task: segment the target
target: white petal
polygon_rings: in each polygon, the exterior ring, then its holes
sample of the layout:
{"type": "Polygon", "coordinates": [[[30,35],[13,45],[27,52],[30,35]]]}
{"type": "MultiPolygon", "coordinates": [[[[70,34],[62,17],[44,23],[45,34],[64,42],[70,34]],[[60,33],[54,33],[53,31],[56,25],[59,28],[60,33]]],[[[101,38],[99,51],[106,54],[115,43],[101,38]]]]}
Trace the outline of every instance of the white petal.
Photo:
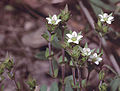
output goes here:
{"type": "Polygon", "coordinates": [[[111,21],[109,20],[105,22],[109,23],[107,24],[111,24],[111,21]]]}
{"type": "Polygon", "coordinates": [[[99,61],[102,61],[102,59],[103,58],[99,57],[98,56],[97,61],[101,62],[99,61]]]}
{"type": "Polygon", "coordinates": [[[97,57],[97,53],[95,53],[94,52],[93,57],[97,57]]]}
{"type": "Polygon", "coordinates": [[[115,18],[111,16],[107,19],[111,21],[115,18]]]}
{"type": "Polygon", "coordinates": [[[100,19],[100,21],[104,22],[105,20],[104,19],[100,19]]]}
{"type": "Polygon", "coordinates": [[[99,65],[99,61],[96,61],[95,64],[98,65],[99,65]]]}
{"type": "Polygon", "coordinates": [[[89,51],[88,56],[91,55],[91,51],[90,53],[89,51]]]}
{"type": "Polygon", "coordinates": [[[103,18],[107,18],[108,16],[107,12],[106,14],[105,12],[103,15],[103,18]]]}
{"type": "Polygon", "coordinates": [[[77,40],[79,40],[84,36],[81,35],[80,34],[77,38],[77,40]]]}
{"type": "Polygon", "coordinates": [[[91,57],[89,60],[88,58],[88,61],[92,61],[91,57]]]}
{"type": "Polygon", "coordinates": [[[68,39],[68,43],[74,42],[70,39],[68,39]]]}
{"type": "Polygon", "coordinates": [[[73,41],[74,43],[79,44],[79,41],[75,40],[77,41],[73,41]]]}
{"type": "Polygon", "coordinates": [[[62,19],[58,19],[55,24],[57,25],[61,20],[62,19]]]}
{"type": "Polygon", "coordinates": [[[45,18],[49,21],[51,21],[51,19],[49,17],[45,18]]]}
{"type": "Polygon", "coordinates": [[[73,36],[70,34],[66,34],[68,38],[72,38],[73,36]]]}
{"type": "Polygon", "coordinates": [[[77,33],[75,31],[71,34],[75,37],[77,37],[77,33]]]}
{"type": "Polygon", "coordinates": [[[57,20],[57,16],[55,15],[53,15],[52,20],[57,20]]]}
{"type": "Polygon", "coordinates": [[[101,14],[97,15],[101,18],[103,18],[103,15],[101,14]]]}

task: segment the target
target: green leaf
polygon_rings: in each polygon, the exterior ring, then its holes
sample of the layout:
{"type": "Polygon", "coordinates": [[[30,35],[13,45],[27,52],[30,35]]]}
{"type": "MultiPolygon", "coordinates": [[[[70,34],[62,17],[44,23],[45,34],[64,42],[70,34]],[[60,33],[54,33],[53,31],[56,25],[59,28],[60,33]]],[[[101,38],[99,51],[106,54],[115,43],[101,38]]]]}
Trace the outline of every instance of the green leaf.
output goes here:
{"type": "Polygon", "coordinates": [[[84,81],[83,79],[81,83],[83,88],[85,88],[87,86],[86,79],[84,79],[84,81]]]}
{"type": "Polygon", "coordinates": [[[58,91],[58,85],[55,81],[54,83],[52,83],[50,90],[51,91],[58,91]]]}
{"type": "Polygon", "coordinates": [[[49,36],[48,32],[44,32],[46,33],[42,34],[42,37],[48,41],[49,41],[49,36]]]}
{"type": "Polygon", "coordinates": [[[46,85],[42,85],[40,88],[40,91],[47,91],[47,86],[46,85]]]}
{"type": "Polygon", "coordinates": [[[102,69],[99,73],[99,80],[102,80],[100,81],[104,80],[105,74],[105,73],[102,69]]]}
{"type": "Polygon", "coordinates": [[[69,81],[67,81],[65,87],[65,91],[73,91],[73,90],[69,81]]]}
{"type": "Polygon", "coordinates": [[[64,62],[63,61],[63,57],[61,56],[60,55],[59,61],[60,65],[62,63],[64,63],[68,62],[67,58],[65,56],[64,58],[64,62]]]}
{"type": "Polygon", "coordinates": [[[51,35],[51,41],[53,41],[56,35],[56,34],[57,33],[51,35]]]}
{"type": "Polygon", "coordinates": [[[51,42],[53,47],[58,48],[56,49],[61,49],[61,44],[59,42],[58,38],[55,36],[53,41],[51,42]]]}
{"type": "MultiPolygon", "coordinates": [[[[54,77],[56,78],[58,74],[58,63],[57,62],[53,57],[52,62],[54,73],[54,77]]],[[[51,65],[50,64],[49,72],[52,77],[53,75],[51,65]]]]}
{"type": "Polygon", "coordinates": [[[101,29],[102,25],[102,24],[100,20],[98,20],[97,24],[101,29]]]}
{"type": "Polygon", "coordinates": [[[101,52],[100,51],[100,49],[97,49],[97,53],[101,52]]]}
{"type": "Polygon", "coordinates": [[[117,91],[117,90],[120,85],[120,77],[116,78],[110,82],[111,91],[117,91]]]}
{"type": "Polygon", "coordinates": [[[85,48],[88,48],[88,45],[86,41],[85,46],[85,48]]]}
{"type": "Polygon", "coordinates": [[[103,2],[101,1],[103,0],[90,0],[91,3],[98,7],[102,8],[106,10],[114,11],[115,9],[115,7],[108,4],[106,4],[103,2]]]}
{"type": "Polygon", "coordinates": [[[71,59],[70,64],[70,66],[74,66],[74,65],[71,59]]]}
{"type": "Polygon", "coordinates": [[[73,75],[72,75],[65,77],[65,81],[64,79],[65,85],[68,81],[69,82],[73,81],[73,75]]]}
{"type": "Polygon", "coordinates": [[[35,57],[41,60],[48,60],[45,56],[45,51],[40,51],[39,53],[35,55],[35,57]]]}
{"type": "Polygon", "coordinates": [[[21,88],[20,82],[17,82],[18,90],[19,91],[21,88]]]}
{"type": "Polygon", "coordinates": [[[114,4],[118,2],[120,2],[120,0],[109,0],[110,2],[114,4]]]}
{"type": "Polygon", "coordinates": [[[47,58],[50,56],[49,53],[49,48],[46,48],[45,55],[46,59],[47,58]]]}

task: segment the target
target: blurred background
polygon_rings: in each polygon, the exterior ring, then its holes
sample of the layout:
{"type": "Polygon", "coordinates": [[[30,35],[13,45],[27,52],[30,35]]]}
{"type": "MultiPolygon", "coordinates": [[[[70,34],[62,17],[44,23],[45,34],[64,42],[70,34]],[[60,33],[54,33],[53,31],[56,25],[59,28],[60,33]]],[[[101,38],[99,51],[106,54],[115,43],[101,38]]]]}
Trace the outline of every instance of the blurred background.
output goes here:
{"type": "MultiPolygon", "coordinates": [[[[103,60],[104,63],[110,65],[113,69],[117,70],[116,69],[111,61],[110,57],[114,58],[118,66],[120,66],[120,0],[0,0],[0,60],[3,62],[7,53],[12,57],[13,57],[15,62],[16,78],[20,83],[22,87],[22,91],[28,91],[25,82],[28,78],[29,74],[30,75],[37,80],[37,84],[41,85],[42,84],[47,84],[49,89],[49,87],[53,81],[57,80],[58,79],[53,79],[48,75],[49,67],[48,61],[43,61],[41,56],[45,56],[40,52],[45,50],[47,46],[47,41],[41,36],[46,30],[46,20],[45,18],[49,16],[47,15],[59,14],[61,9],[64,9],[65,5],[68,4],[69,9],[71,13],[71,18],[68,22],[67,25],[69,29],[69,30],[78,31],[76,32],[82,31],[83,35],[85,36],[82,42],[83,45],[86,42],[88,42],[90,48],[99,48],[99,40],[95,33],[93,33],[91,25],[85,13],[84,9],[86,9],[88,12],[92,17],[95,23],[96,21],[97,23],[98,14],[100,14],[102,9],[104,12],[111,13],[112,11],[114,18],[115,16],[114,22],[110,25],[111,29],[111,30],[105,37],[107,46],[102,46],[105,52],[103,56],[104,62],[103,60]],[[106,48],[108,48],[107,50],[106,52],[106,48]]],[[[4,81],[5,87],[4,91],[15,91],[14,83],[12,83],[9,79],[5,79],[4,81]]],[[[94,88],[96,85],[97,80],[97,76],[96,72],[92,72],[91,77],[90,75],[90,80],[94,88]]],[[[113,77],[114,75],[110,71],[108,77],[113,77]]],[[[66,71],[66,75],[71,74],[70,70],[66,71]]],[[[60,72],[59,75],[61,75],[60,72]]],[[[52,48],[55,49],[57,48],[52,48]]]]}

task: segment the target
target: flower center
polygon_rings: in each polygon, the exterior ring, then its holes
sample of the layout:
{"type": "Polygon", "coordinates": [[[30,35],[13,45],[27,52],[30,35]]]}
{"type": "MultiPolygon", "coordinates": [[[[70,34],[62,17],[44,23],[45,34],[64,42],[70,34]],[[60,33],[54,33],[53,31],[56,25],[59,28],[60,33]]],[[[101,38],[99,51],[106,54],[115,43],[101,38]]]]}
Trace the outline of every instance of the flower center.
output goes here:
{"type": "Polygon", "coordinates": [[[109,18],[104,18],[104,21],[107,21],[108,19],[109,18]]]}
{"type": "Polygon", "coordinates": [[[52,20],[51,23],[54,24],[57,22],[54,20],[52,20]]]}
{"type": "Polygon", "coordinates": [[[72,41],[76,41],[78,39],[76,37],[72,37],[71,39],[72,41]]]}

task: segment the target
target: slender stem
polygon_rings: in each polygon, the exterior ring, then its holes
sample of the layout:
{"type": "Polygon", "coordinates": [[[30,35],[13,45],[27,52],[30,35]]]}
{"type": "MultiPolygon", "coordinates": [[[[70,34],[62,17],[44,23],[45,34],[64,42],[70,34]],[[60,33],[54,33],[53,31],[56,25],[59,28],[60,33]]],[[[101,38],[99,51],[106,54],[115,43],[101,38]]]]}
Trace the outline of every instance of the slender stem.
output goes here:
{"type": "MultiPolygon", "coordinates": [[[[64,48],[62,48],[62,60],[63,64],[61,65],[62,69],[62,91],[65,91],[64,81],[65,73],[65,66],[64,62],[65,54],[64,48]]],[[[62,29],[62,40],[64,43],[64,29],[62,29]]]]}
{"type": "Polygon", "coordinates": [[[62,73],[62,91],[65,91],[65,86],[64,82],[65,74],[65,64],[63,64],[61,65],[62,73]]]}
{"type": "Polygon", "coordinates": [[[75,74],[75,68],[72,68],[72,72],[74,85],[76,85],[75,79],[76,81],[75,74]]]}
{"type": "Polygon", "coordinates": [[[78,77],[80,89],[82,89],[81,82],[81,76],[79,67],[77,67],[78,75],[78,77]]]}
{"type": "MultiPolygon", "coordinates": [[[[51,33],[49,31],[49,41],[48,45],[49,49],[49,55],[51,55],[51,41],[50,43],[51,39],[51,33]]],[[[49,58],[49,62],[51,67],[53,78],[54,76],[54,70],[52,62],[52,58],[49,58]]]]}

